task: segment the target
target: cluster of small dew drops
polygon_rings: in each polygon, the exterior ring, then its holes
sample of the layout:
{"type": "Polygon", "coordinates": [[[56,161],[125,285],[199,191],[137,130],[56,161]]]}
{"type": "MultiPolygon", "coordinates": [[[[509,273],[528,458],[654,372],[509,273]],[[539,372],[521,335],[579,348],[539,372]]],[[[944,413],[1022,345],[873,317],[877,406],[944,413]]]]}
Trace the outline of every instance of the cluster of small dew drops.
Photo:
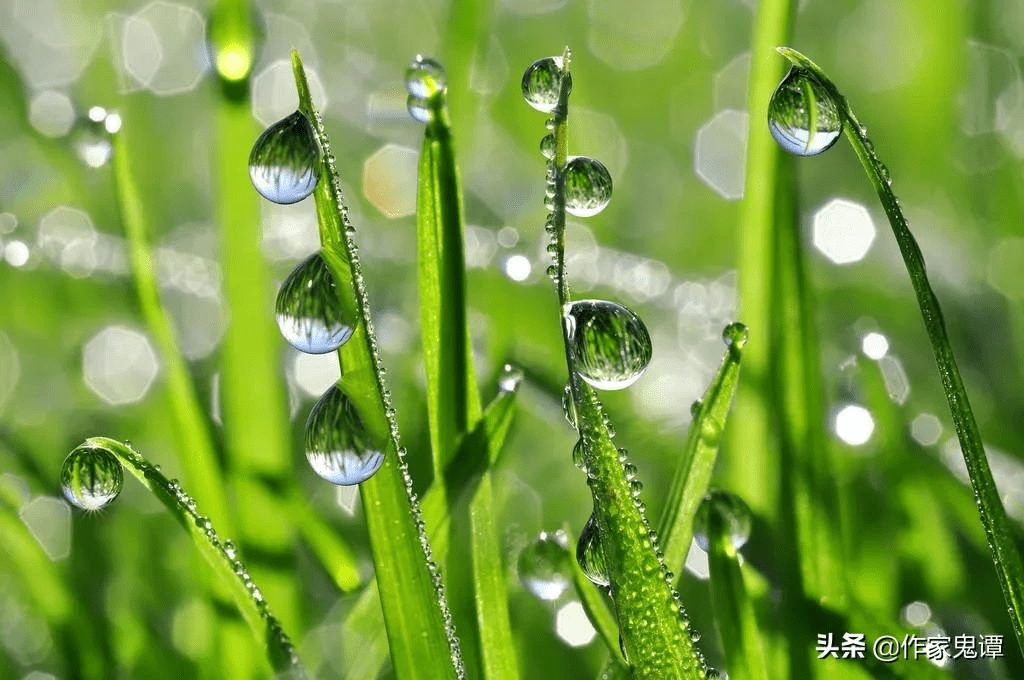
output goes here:
{"type": "MultiPolygon", "coordinates": [[[[404,448],[400,445],[397,421],[390,394],[383,382],[384,370],[371,318],[354,236],[355,230],[348,217],[348,211],[340,187],[335,163],[320,113],[314,110],[311,122],[302,112],[296,112],[309,127],[310,137],[306,136],[306,127],[291,122],[289,129],[303,139],[311,139],[316,149],[315,161],[308,161],[317,169],[311,182],[305,180],[305,165],[297,166],[275,173],[261,171],[261,178],[268,175],[279,183],[292,180],[293,195],[299,201],[312,193],[318,180],[321,156],[326,162],[328,188],[332,202],[337,208],[344,233],[339,235],[343,240],[350,266],[358,318],[351,320],[350,329],[361,323],[364,327],[374,368],[374,375],[383,404],[391,441],[410,502],[410,509],[438,600],[445,627],[453,665],[459,678],[465,678],[465,672],[459,643],[448,606],[443,582],[426,537],[425,527],[409,471],[404,448]]],[[[369,455],[373,458],[362,468],[367,474],[363,481],[377,471],[383,462],[383,452],[370,448],[369,455]]],[[[271,130],[289,120],[291,116],[270,127],[257,141],[250,159],[250,172],[259,146],[271,140],[280,140],[280,135],[269,135],[271,130]]],[[[322,292],[326,288],[334,300],[338,298],[333,279],[328,278],[326,286],[320,286],[322,292]]],[[[340,333],[332,334],[339,347],[353,335],[340,333]]],[[[254,177],[253,182],[259,192],[268,200],[275,201],[274,191],[264,193],[254,177]]],[[[339,316],[326,320],[322,315],[317,322],[330,327],[329,320],[339,319],[344,324],[350,321],[339,316]]],[[[328,465],[320,468],[329,471],[344,470],[345,466],[340,461],[338,465],[328,465]]],[[[438,64],[440,81],[435,71],[433,77],[443,91],[443,71],[438,64]]],[[[263,151],[258,158],[280,159],[282,156],[263,151]]],[[[301,144],[292,138],[286,142],[295,150],[301,144]]],[[[309,158],[305,153],[293,153],[290,157],[309,158]]],[[[340,451],[339,455],[350,456],[352,451],[340,451]]],[[[346,481],[354,483],[354,477],[346,477],[346,481]]],[[[301,351],[310,351],[292,343],[301,351]]],[[[321,354],[334,350],[326,349],[321,354]]]]}

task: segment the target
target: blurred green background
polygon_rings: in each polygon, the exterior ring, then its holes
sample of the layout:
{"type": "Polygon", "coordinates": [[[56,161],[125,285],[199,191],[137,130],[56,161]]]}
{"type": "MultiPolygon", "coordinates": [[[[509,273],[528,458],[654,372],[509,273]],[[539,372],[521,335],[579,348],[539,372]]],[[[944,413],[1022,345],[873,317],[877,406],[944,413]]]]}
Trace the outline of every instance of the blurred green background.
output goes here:
{"type": "MultiPolygon", "coordinates": [[[[406,114],[403,73],[416,53],[434,56],[448,67],[450,104],[465,192],[470,308],[477,368],[487,397],[504,362],[518,363],[526,373],[515,430],[495,481],[523,675],[578,678],[595,672],[605,654],[568,593],[555,603],[536,601],[517,583],[516,555],[538,532],[568,525],[577,532],[591,512],[589,491],[569,458],[574,440],[558,405],[565,371],[554,291],[544,274],[542,117],[521,100],[519,80],[529,62],[572,46],[574,79],[569,152],[599,158],[614,176],[614,198],[602,215],[569,225],[569,275],[574,294],[620,300],[644,317],[655,343],[647,375],[627,392],[606,394],[620,444],[630,450],[655,517],[685,436],[692,401],[701,395],[722,353],[721,327],[738,318],[735,266],[747,128],[746,87],[754,0],[407,2],[262,2],[259,9],[266,36],[252,79],[253,135],[297,106],[287,52],[300,50],[332,141],[361,252],[378,334],[403,433],[421,484],[430,477],[415,292],[415,173],[422,128],[406,114]]],[[[120,677],[193,677],[207,662],[214,615],[189,575],[199,568],[187,540],[152,498],[130,479],[118,504],[96,515],[74,514],[59,496],[58,469],[67,452],[91,434],[127,439],[170,475],[181,476],[159,355],[139,314],[111,180],[106,124],[133,129],[137,178],[148,207],[162,297],[215,428],[220,422],[218,348],[231,316],[222,291],[220,232],[215,223],[218,90],[204,45],[205,3],[2,0],[0,14],[0,479],[5,511],[25,524],[71,592],[87,641],[120,677]]],[[[1024,521],[1024,396],[1024,239],[1020,208],[1024,181],[1024,2],[975,2],[801,1],[792,44],[823,67],[849,98],[872,138],[925,253],[1004,501],[1016,523],[1024,521]]],[[[853,154],[841,141],[832,152],[800,162],[802,226],[817,301],[827,428],[837,461],[852,589],[878,619],[928,635],[1002,634],[1004,660],[938,662],[958,677],[1024,677],[919,315],[886,221],[853,154]]],[[[294,481],[308,502],[357,548],[366,574],[371,568],[358,502],[312,475],[302,456],[301,430],[311,403],[338,377],[335,358],[300,355],[281,342],[277,375],[252,375],[254,392],[273,380],[286,383],[293,436],[294,481]]],[[[0,677],[77,677],[73,646],[29,597],[31,574],[0,557],[0,677]]],[[[309,667],[322,677],[340,677],[359,648],[340,628],[353,596],[340,593],[305,547],[298,545],[293,575],[302,609],[288,627],[309,667]]],[[[261,202],[259,220],[246,227],[279,280],[318,245],[312,202],[280,207],[261,202]]],[[[712,661],[718,653],[700,550],[693,550],[682,595],[712,661]]],[[[767,576],[763,624],[771,629],[773,519],[759,518],[746,555],[767,576]]],[[[274,290],[254,288],[271,324],[274,290]]]]}

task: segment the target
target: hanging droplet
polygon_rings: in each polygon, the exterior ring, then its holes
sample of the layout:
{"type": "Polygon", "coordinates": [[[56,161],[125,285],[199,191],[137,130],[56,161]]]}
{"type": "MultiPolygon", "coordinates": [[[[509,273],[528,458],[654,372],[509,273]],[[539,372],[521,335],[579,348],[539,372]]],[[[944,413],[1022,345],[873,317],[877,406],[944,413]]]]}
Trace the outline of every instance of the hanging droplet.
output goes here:
{"type": "Polygon", "coordinates": [[[569,159],[565,171],[565,210],[576,217],[589,217],[600,213],[608,204],[612,195],[612,179],[608,170],[601,162],[589,157],[581,156],[569,159]]]}
{"type": "Polygon", "coordinates": [[[427,99],[410,94],[407,99],[407,109],[411,117],[415,120],[421,123],[428,123],[433,119],[433,114],[427,99]]]}
{"type": "Polygon", "coordinates": [[[696,418],[700,411],[703,405],[702,399],[698,399],[691,403],[690,410],[691,418],[696,418]]]}
{"type": "Polygon", "coordinates": [[[727,346],[742,349],[748,341],[749,333],[748,328],[743,324],[739,322],[734,322],[725,327],[722,334],[723,340],[727,346]]]}
{"type": "Polygon", "coordinates": [[[569,586],[569,568],[568,540],[563,530],[553,532],[542,532],[535,541],[521,551],[518,561],[518,573],[522,585],[537,598],[550,601],[558,599],[569,586]]]}
{"type": "Polygon", "coordinates": [[[578,430],[575,402],[574,402],[570,383],[567,382],[563,389],[562,400],[563,413],[566,420],[574,430],[578,430]]]}
{"type": "Polygon", "coordinates": [[[298,350],[310,354],[322,354],[336,350],[351,337],[357,322],[352,312],[347,311],[339,295],[335,281],[319,250],[294,268],[279,289],[275,308],[277,324],[285,340],[298,350]]]}
{"type": "Polygon", "coordinates": [[[574,447],[572,453],[573,462],[575,466],[582,471],[586,471],[587,467],[586,462],[584,438],[579,438],[574,447]]]}
{"type": "Polygon", "coordinates": [[[842,123],[837,104],[823,84],[808,71],[800,66],[793,66],[772,95],[768,108],[768,122],[771,133],[779,145],[788,152],[802,156],[812,156],[822,153],[835,143],[842,130],[842,123]]]}
{"type": "Polygon", "coordinates": [[[556,152],[556,140],[554,134],[547,134],[541,139],[540,146],[540,153],[547,159],[554,159],[556,152]]]}
{"type": "Polygon", "coordinates": [[[446,89],[446,75],[444,67],[435,60],[418,54],[405,72],[405,85],[409,94],[420,98],[427,99],[446,89]]]}
{"type": "Polygon", "coordinates": [[[121,464],[115,455],[106,448],[86,444],[82,444],[74,449],[65,459],[62,465],[60,476],[63,494],[70,503],[84,510],[91,511],[97,510],[107,505],[117,497],[123,486],[124,478],[121,464]]]}
{"type": "Polygon", "coordinates": [[[580,534],[577,546],[576,557],[582,571],[593,584],[602,587],[608,587],[611,583],[602,547],[600,543],[600,531],[593,513],[588,519],[580,534]]]}
{"type": "Polygon", "coordinates": [[[504,364],[504,366],[501,374],[498,379],[498,388],[500,393],[509,393],[516,392],[524,376],[523,371],[518,367],[512,364],[504,364]]]}
{"type": "Polygon", "coordinates": [[[324,479],[334,484],[345,486],[358,484],[370,478],[380,467],[385,459],[381,445],[375,443],[351,400],[337,385],[332,385],[313,407],[307,420],[305,432],[305,447],[307,460],[315,472],[324,479]]]}
{"type": "Polygon", "coordinates": [[[558,104],[561,83],[564,76],[568,81],[568,89],[571,93],[571,75],[567,72],[563,72],[563,58],[559,56],[542,58],[532,63],[524,73],[522,81],[522,93],[527,103],[536,110],[546,113],[552,113],[558,104]]]}
{"type": "Polygon", "coordinates": [[[593,387],[604,390],[615,390],[627,388],[639,379],[649,364],[652,354],[651,339],[645,326],[638,316],[625,307],[613,302],[601,300],[579,300],[565,305],[563,316],[576,372],[593,387]]]}
{"type": "Polygon", "coordinates": [[[705,496],[698,508],[694,518],[694,537],[700,547],[706,552],[710,550],[710,532],[717,530],[726,533],[734,550],[739,550],[749,539],[752,522],[750,509],[740,497],[730,492],[714,489],[705,496]]]}
{"type": "Polygon", "coordinates": [[[313,127],[308,118],[299,110],[267,128],[254,144],[249,160],[249,174],[255,188],[266,199],[279,204],[292,204],[304,199],[312,193],[319,179],[319,168],[320,152],[313,127]]]}

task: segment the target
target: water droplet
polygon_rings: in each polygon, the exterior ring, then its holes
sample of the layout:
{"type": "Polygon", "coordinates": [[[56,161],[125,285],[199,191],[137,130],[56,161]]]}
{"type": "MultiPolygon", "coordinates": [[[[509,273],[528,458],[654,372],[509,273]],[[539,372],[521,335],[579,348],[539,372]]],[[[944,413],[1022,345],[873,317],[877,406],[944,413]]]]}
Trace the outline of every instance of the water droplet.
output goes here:
{"type": "Polygon", "coordinates": [[[313,470],[322,478],[336,485],[355,485],[371,477],[382,465],[384,458],[381,446],[374,442],[351,400],[337,385],[332,385],[312,408],[307,420],[305,434],[306,457],[313,470]]]}
{"type": "Polygon", "coordinates": [[[547,159],[554,159],[556,152],[556,140],[554,134],[547,134],[541,139],[540,146],[540,153],[547,159]]]}
{"type": "Polygon", "coordinates": [[[600,542],[600,531],[593,513],[588,519],[581,531],[577,545],[576,558],[583,572],[591,582],[600,587],[607,587],[611,584],[603,551],[600,542]]]}
{"type": "Polygon", "coordinates": [[[116,456],[106,448],[86,444],[82,444],[73,450],[65,459],[62,465],[60,476],[63,494],[70,503],[84,510],[91,511],[97,510],[107,505],[117,497],[123,486],[124,479],[122,466],[116,456]]]}
{"type": "Polygon", "coordinates": [[[428,100],[414,95],[409,95],[407,99],[407,109],[411,117],[415,120],[421,123],[428,123],[433,119],[433,114],[428,100]]]}
{"type": "Polygon", "coordinates": [[[833,145],[842,131],[842,120],[836,103],[823,84],[804,68],[793,66],[772,95],[768,110],[768,122],[771,133],[780,146],[788,152],[802,156],[813,156],[821,153],[833,145]]]}
{"type": "Polygon", "coordinates": [[[729,676],[727,672],[712,668],[709,668],[705,677],[708,680],[729,680],[729,676]]]}
{"type": "Polygon", "coordinates": [[[589,157],[580,156],[569,159],[565,171],[565,210],[576,217],[589,217],[600,213],[609,203],[612,193],[612,178],[606,167],[599,161],[589,157]]]}
{"type": "Polygon", "coordinates": [[[584,438],[580,438],[574,446],[572,455],[574,466],[583,471],[586,471],[585,448],[584,438]]]}
{"type": "Polygon", "coordinates": [[[723,340],[727,346],[742,349],[748,341],[749,335],[749,329],[743,324],[738,322],[734,322],[725,327],[722,334],[723,340]]]}
{"type": "Polygon", "coordinates": [[[522,93],[527,103],[536,110],[550,114],[557,107],[562,77],[568,79],[568,88],[571,93],[571,75],[567,72],[563,72],[563,59],[559,56],[542,58],[532,63],[524,73],[522,81],[522,93]]]}
{"type": "Polygon", "coordinates": [[[601,300],[579,300],[566,305],[563,314],[576,372],[588,383],[595,388],[605,390],[615,390],[627,388],[639,379],[649,364],[652,354],[651,339],[645,326],[638,316],[625,307],[613,302],[601,300]]]}
{"type": "Polygon", "coordinates": [[[232,540],[226,539],[223,545],[223,549],[225,553],[229,559],[234,560],[237,555],[237,550],[232,540]]]}
{"type": "Polygon", "coordinates": [[[292,204],[304,199],[312,193],[319,179],[319,168],[320,152],[312,124],[302,112],[297,111],[267,128],[254,143],[249,160],[249,174],[255,188],[266,199],[279,204],[292,204]]]}
{"type": "Polygon", "coordinates": [[[712,489],[705,497],[698,508],[694,518],[694,537],[701,548],[708,552],[710,548],[709,533],[716,530],[727,533],[734,550],[739,550],[749,539],[752,522],[750,509],[740,497],[730,492],[712,489]]]}
{"type": "Polygon", "coordinates": [[[500,393],[507,393],[516,392],[524,376],[523,371],[518,367],[512,364],[505,364],[498,380],[498,388],[500,393]]]}
{"type": "Polygon", "coordinates": [[[278,293],[275,310],[278,327],[286,341],[300,351],[311,354],[323,354],[335,350],[350,338],[356,324],[354,314],[345,307],[338,291],[337,286],[325,260],[319,251],[294,268],[282,285],[278,293]]]}
{"type": "Polygon", "coordinates": [[[518,565],[519,578],[523,586],[537,598],[550,601],[558,599],[569,586],[569,557],[567,536],[561,531],[542,532],[535,541],[522,550],[519,556],[518,565]]]}
{"type": "Polygon", "coordinates": [[[567,383],[563,389],[562,400],[563,413],[567,422],[574,430],[578,430],[575,403],[572,396],[571,384],[567,383]]]}
{"type": "Polygon", "coordinates": [[[700,412],[703,405],[702,399],[698,399],[691,403],[690,410],[691,418],[696,418],[700,412]]]}
{"type": "Polygon", "coordinates": [[[444,67],[435,60],[418,54],[405,72],[405,82],[406,88],[409,94],[420,98],[427,99],[446,89],[446,75],[444,67]]]}

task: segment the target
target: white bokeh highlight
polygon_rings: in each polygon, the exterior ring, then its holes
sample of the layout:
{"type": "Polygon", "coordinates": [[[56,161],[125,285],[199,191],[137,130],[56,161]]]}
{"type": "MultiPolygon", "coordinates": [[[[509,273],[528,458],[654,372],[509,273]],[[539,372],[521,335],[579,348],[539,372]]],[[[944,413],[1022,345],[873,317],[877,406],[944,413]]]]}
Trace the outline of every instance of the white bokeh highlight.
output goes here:
{"type": "Polygon", "coordinates": [[[876,229],[868,210],[862,205],[842,199],[834,199],[817,211],[813,219],[813,245],[833,263],[840,264],[848,264],[860,261],[865,257],[876,236],[876,229]]]}
{"type": "Polygon", "coordinates": [[[158,369],[156,355],[148,339],[140,332],[121,326],[111,326],[102,330],[87,342],[83,350],[83,375],[87,386],[101,399],[111,405],[122,405],[139,401],[146,395],[156,376],[158,369]]]}

